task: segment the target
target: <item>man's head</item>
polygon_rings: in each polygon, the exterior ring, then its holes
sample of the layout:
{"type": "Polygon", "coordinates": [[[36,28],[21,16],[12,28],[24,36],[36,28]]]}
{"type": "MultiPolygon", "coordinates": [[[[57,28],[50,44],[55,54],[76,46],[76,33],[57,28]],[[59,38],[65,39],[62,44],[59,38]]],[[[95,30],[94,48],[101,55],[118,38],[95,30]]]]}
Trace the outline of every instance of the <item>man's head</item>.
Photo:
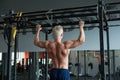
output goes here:
{"type": "Polygon", "coordinates": [[[62,36],[63,36],[63,27],[60,25],[55,26],[52,30],[53,36],[54,39],[59,37],[62,36]]]}

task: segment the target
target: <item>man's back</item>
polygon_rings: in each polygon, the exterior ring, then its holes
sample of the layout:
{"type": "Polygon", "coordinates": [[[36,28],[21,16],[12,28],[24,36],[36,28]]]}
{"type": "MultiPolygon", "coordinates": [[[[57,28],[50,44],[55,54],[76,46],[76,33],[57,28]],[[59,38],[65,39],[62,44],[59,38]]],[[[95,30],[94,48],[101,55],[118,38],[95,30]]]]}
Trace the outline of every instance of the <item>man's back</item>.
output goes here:
{"type": "Polygon", "coordinates": [[[37,29],[36,34],[34,40],[34,44],[39,47],[42,48],[46,48],[48,54],[49,54],[53,61],[53,68],[50,72],[50,80],[70,80],[70,75],[68,69],[68,58],[69,52],[71,48],[74,48],[84,43],[85,41],[85,36],[83,26],[84,26],[84,22],[82,21],[80,21],[79,24],[79,28],[80,30],[78,38],[74,40],[68,40],[63,43],[61,42],[63,37],[63,27],[59,25],[54,27],[52,30],[54,41],[54,42],[47,41],[43,41],[39,40],[39,32],[40,32],[42,28],[41,25],[37,25],[36,28],[37,29]]]}
{"type": "Polygon", "coordinates": [[[54,66],[53,64],[53,68],[63,68],[68,69],[68,57],[70,49],[66,49],[65,46],[65,44],[61,42],[49,42],[47,46],[47,51],[51,58],[52,58],[54,66]]]}

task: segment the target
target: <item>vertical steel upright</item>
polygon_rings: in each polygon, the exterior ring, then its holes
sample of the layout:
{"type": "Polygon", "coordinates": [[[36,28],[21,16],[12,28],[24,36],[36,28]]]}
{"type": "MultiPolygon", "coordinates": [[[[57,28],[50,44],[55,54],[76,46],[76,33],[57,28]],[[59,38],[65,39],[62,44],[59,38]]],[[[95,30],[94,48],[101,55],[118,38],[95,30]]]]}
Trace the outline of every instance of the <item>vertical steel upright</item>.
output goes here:
{"type": "Polygon", "coordinates": [[[105,9],[105,5],[102,6],[104,6],[103,9],[103,13],[105,24],[104,30],[106,31],[106,36],[107,42],[106,40],[107,44],[106,43],[107,46],[107,50],[108,62],[108,80],[111,80],[110,71],[110,51],[109,38],[109,28],[107,20],[107,18],[105,9]]]}
{"type": "Polygon", "coordinates": [[[18,44],[18,36],[16,32],[15,40],[14,51],[14,80],[16,80],[17,74],[17,70],[16,72],[17,68],[16,70],[17,67],[16,62],[17,64],[16,58],[17,60],[17,56],[18,44]]]}
{"type": "Polygon", "coordinates": [[[77,51],[78,61],[78,80],[80,80],[80,74],[79,76],[80,72],[80,51],[77,51]]]}
{"type": "Polygon", "coordinates": [[[109,28],[110,27],[106,26],[106,31],[107,43],[107,50],[108,62],[108,80],[111,80],[110,71],[110,53],[109,40],[109,28]]]}
{"type": "Polygon", "coordinates": [[[9,55],[6,53],[2,53],[2,80],[7,80],[7,63],[6,65],[7,61],[7,58],[5,58],[9,55]]]}
{"type": "Polygon", "coordinates": [[[116,67],[115,64],[116,64],[115,61],[115,50],[111,51],[113,52],[113,80],[118,80],[116,78],[115,67],[116,67]]]}
{"type": "Polygon", "coordinates": [[[101,68],[102,71],[101,76],[101,80],[105,80],[104,66],[104,37],[103,30],[104,32],[104,27],[103,22],[104,24],[103,19],[103,0],[98,0],[98,8],[99,22],[99,27],[100,41],[100,49],[101,63],[102,65],[101,66],[102,70],[101,68]]]}
{"type": "Polygon", "coordinates": [[[12,27],[13,26],[9,25],[8,30],[8,51],[7,55],[8,53],[7,60],[7,74],[6,78],[7,76],[6,80],[11,80],[11,61],[12,49],[10,48],[12,48],[11,44],[12,32],[12,27]]]}
{"type": "MultiPolygon", "coordinates": [[[[48,54],[46,49],[45,56],[45,62],[46,66],[45,71],[45,80],[48,80],[48,54]]],[[[47,29],[45,32],[45,40],[48,40],[48,35],[49,31],[47,29]]]]}
{"type": "Polygon", "coordinates": [[[86,52],[88,51],[84,51],[84,80],[87,80],[86,75],[87,75],[86,70],[87,67],[86,62],[86,52]]]}

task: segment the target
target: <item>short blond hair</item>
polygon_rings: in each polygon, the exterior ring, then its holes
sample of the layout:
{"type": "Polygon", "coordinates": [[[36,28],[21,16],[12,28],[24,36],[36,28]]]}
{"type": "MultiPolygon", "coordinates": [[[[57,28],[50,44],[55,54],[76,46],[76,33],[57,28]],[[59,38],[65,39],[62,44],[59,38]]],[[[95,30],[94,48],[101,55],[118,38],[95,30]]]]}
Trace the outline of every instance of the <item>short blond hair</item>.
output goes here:
{"type": "Polygon", "coordinates": [[[63,26],[59,25],[55,26],[52,30],[54,40],[56,38],[58,38],[62,33],[63,35],[63,26]]]}

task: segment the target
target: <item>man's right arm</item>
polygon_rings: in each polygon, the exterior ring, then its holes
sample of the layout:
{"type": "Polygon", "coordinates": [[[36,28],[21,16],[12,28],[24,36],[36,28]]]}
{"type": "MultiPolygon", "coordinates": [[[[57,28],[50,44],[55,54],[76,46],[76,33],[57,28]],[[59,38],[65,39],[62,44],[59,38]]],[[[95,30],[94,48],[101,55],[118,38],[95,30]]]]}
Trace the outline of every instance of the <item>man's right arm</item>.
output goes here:
{"type": "Polygon", "coordinates": [[[46,47],[45,43],[47,42],[43,41],[40,41],[39,38],[39,34],[42,28],[41,29],[41,25],[36,25],[36,33],[34,39],[34,45],[35,45],[41,48],[45,48],[46,47]]]}
{"type": "Polygon", "coordinates": [[[70,49],[68,48],[74,48],[84,43],[85,41],[85,35],[83,27],[84,27],[84,21],[80,21],[79,24],[79,26],[80,32],[77,40],[69,40],[65,42],[65,43],[66,48],[70,49]]]}

